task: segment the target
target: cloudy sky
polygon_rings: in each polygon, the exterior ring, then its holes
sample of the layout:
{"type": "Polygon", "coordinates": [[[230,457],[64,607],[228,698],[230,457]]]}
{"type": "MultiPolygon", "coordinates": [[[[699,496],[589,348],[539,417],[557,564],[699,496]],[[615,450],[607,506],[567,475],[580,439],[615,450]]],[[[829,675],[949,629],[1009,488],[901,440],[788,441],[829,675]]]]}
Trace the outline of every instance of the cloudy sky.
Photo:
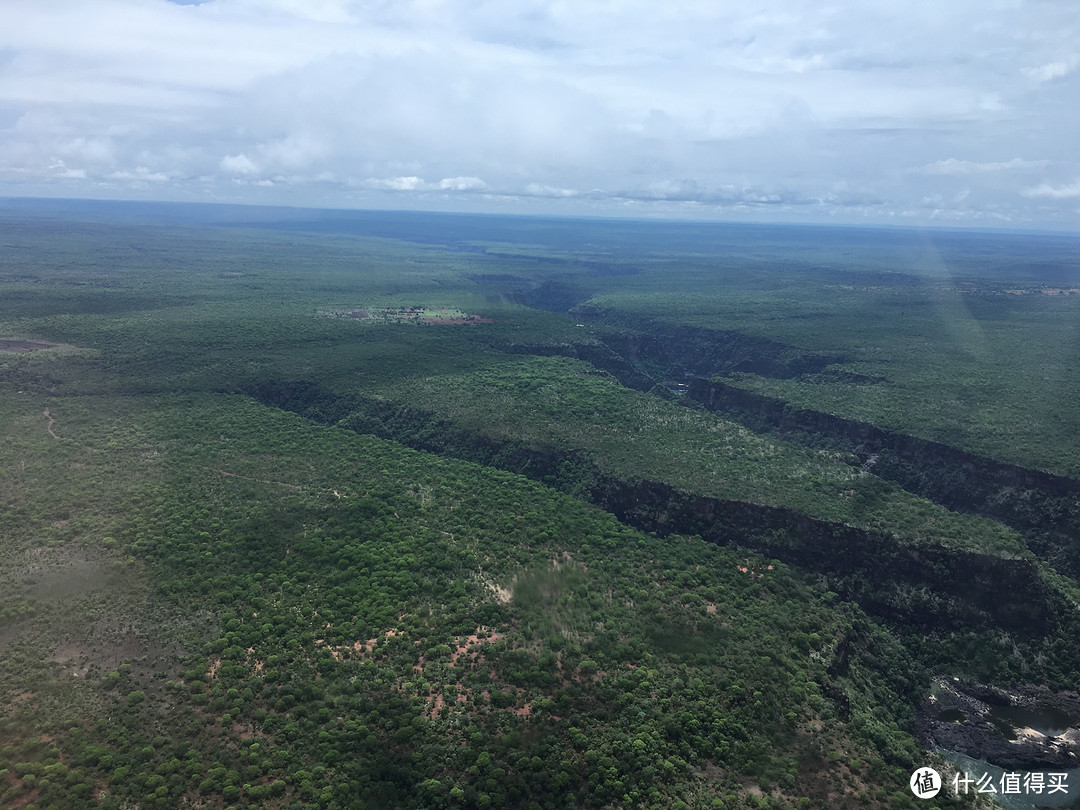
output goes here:
{"type": "Polygon", "coordinates": [[[344,207],[695,218],[1067,228],[1080,231],[1080,3],[1070,0],[375,0],[3,0],[0,4],[0,195],[213,201],[344,207]]]}

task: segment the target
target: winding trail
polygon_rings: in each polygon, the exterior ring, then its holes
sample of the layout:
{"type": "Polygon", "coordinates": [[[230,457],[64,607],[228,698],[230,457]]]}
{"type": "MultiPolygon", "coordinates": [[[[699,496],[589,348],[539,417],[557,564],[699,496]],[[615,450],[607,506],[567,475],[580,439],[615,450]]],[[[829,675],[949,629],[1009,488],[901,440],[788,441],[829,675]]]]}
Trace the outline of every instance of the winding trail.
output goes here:
{"type": "Polygon", "coordinates": [[[218,467],[202,467],[206,469],[214,470],[224,476],[233,477],[258,483],[276,485],[298,490],[303,490],[302,486],[288,483],[262,479],[255,478],[226,471],[218,467]]]}
{"type": "Polygon", "coordinates": [[[61,438],[54,432],[53,427],[56,421],[50,414],[50,409],[46,406],[43,412],[48,421],[46,428],[49,434],[55,439],[61,438]]]}

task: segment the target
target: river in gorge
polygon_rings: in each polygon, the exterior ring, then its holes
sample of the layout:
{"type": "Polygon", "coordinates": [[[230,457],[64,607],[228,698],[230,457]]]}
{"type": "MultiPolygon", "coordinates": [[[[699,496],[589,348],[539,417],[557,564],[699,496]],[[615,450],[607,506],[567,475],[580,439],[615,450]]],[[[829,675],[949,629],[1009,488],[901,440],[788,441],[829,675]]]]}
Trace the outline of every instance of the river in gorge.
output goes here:
{"type": "MultiPolygon", "coordinates": [[[[1009,810],[1032,810],[1063,807],[1080,798],[1080,768],[1065,770],[1042,769],[1031,771],[1020,769],[1005,769],[982,760],[976,759],[957,752],[938,749],[938,753],[958,769],[960,777],[972,780],[967,789],[969,795],[982,792],[985,797],[993,799],[1009,810]],[[1004,778],[1006,774],[1018,774],[1017,784],[1013,786],[1004,778]],[[1065,789],[1051,791],[1050,785],[1056,783],[1063,784],[1065,789]],[[1035,792],[1041,774],[1042,792],[1035,792]],[[1004,789],[1014,789],[1017,793],[1005,793],[1004,789]],[[1063,776],[1051,779],[1051,774],[1063,774],[1063,776]],[[1031,778],[1032,773],[1036,775],[1033,782],[1031,778]]],[[[943,774],[946,792],[951,792],[953,787],[952,776],[943,774]]],[[[964,784],[958,784],[962,793],[964,784]]]]}
{"type": "MultiPolygon", "coordinates": [[[[946,792],[955,787],[961,792],[977,793],[994,800],[1009,810],[1031,810],[1062,807],[1080,799],[1080,767],[1030,768],[1003,768],[986,761],[958,752],[935,747],[938,752],[959,770],[958,779],[954,783],[952,774],[945,776],[946,792]]],[[[1035,737],[1057,738],[1076,726],[1080,718],[1059,706],[1005,705],[982,703],[978,712],[952,706],[939,710],[937,720],[952,724],[965,724],[972,716],[988,722],[1009,742],[1035,737]]]]}

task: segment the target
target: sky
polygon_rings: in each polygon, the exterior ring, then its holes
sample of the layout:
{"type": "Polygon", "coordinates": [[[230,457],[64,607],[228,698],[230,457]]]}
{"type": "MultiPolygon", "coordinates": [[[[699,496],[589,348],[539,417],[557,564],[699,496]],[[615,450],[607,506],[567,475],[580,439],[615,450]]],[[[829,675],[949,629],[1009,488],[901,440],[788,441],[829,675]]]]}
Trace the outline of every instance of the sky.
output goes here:
{"type": "Polygon", "coordinates": [[[221,202],[325,207],[802,222],[1080,229],[1080,3],[1072,0],[323,0],[3,0],[0,4],[0,195],[221,202]]]}

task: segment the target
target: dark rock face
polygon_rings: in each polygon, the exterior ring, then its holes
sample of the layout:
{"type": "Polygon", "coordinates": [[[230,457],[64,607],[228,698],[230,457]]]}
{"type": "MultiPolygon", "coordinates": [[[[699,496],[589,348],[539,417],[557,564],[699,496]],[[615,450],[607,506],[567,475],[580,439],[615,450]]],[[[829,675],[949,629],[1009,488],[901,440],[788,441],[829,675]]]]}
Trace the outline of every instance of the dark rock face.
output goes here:
{"type": "Polygon", "coordinates": [[[624,386],[641,391],[650,391],[656,384],[656,380],[635,368],[632,364],[603,344],[579,344],[575,343],[555,344],[531,344],[515,343],[500,347],[509,353],[542,356],[558,356],[574,358],[589,363],[598,369],[612,375],[624,386]]]}
{"type": "Polygon", "coordinates": [[[779,342],[732,332],[679,327],[662,334],[642,334],[623,332],[602,336],[601,340],[614,352],[636,367],[651,370],[659,377],[682,378],[688,375],[707,375],[745,372],[783,379],[816,372],[843,359],[839,356],[800,350],[779,342]]]}
{"type": "MultiPolygon", "coordinates": [[[[621,329],[598,336],[600,342],[551,345],[518,344],[501,347],[510,352],[575,357],[615,376],[624,386],[673,398],[661,382],[691,380],[684,399],[738,421],[757,432],[769,431],[810,446],[847,450],[855,454],[866,469],[940,505],[996,519],[1022,533],[1031,549],[1062,573],[1080,578],[1080,481],[979,456],[948,445],[821,412],[794,407],[783,401],[705,377],[743,371],[776,378],[829,373],[828,366],[844,359],[839,355],[806,351],[776,341],[720,330],[648,324],[645,332],[639,322],[634,329],[621,329]]],[[[584,303],[572,312],[577,318],[619,326],[614,315],[584,303]]]]}
{"type": "Polygon", "coordinates": [[[635,319],[631,328],[625,328],[617,315],[588,304],[572,307],[574,289],[554,282],[546,282],[527,293],[520,294],[516,300],[530,307],[555,311],[567,311],[579,321],[606,324],[615,328],[595,335],[599,343],[569,343],[554,345],[515,345],[500,347],[510,352],[575,357],[609,372],[627,387],[647,391],[667,380],[681,381],[696,376],[706,377],[737,372],[747,372],[769,377],[786,378],[823,372],[827,367],[844,360],[843,355],[802,349],[782,342],[734,331],[672,325],[635,319]]]}
{"type": "Polygon", "coordinates": [[[963,685],[938,680],[938,696],[927,699],[920,708],[916,722],[916,736],[925,747],[935,746],[986,761],[1006,769],[1031,770],[1047,769],[1068,770],[1080,767],[1080,696],[1075,693],[1053,693],[1042,687],[1018,687],[1007,690],[979,685],[963,685]],[[995,706],[1023,706],[1052,711],[1075,718],[1077,724],[1057,735],[1046,735],[1030,729],[1011,728],[993,715],[995,706]]]}
{"type": "Polygon", "coordinates": [[[532,307],[569,312],[575,319],[616,327],[612,332],[599,335],[600,345],[523,346],[503,347],[515,352],[576,357],[612,374],[625,386],[664,395],[663,382],[693,379],[685,399],[722,412],[756,431],[771,431],[812,446],[841,446],[856,453],[866,469],[940,505],[997,519],[1022,533],[1031,549],[1058,570],[1074,578],[1080,577],[1080,481],[989,459],[943,444],[820,412],[793,407],[782,401],[707,378],[742,371],[776,379],[807,375],[832,375],[862,384],[874,384],[881,380],[828,368],[846,359],[840,354],[811,351],[777,341],[733,331],[674,325],[620,314],[587,301],[588,295],[559,282],[548,281],[523,292],[518,301],[532,307]]]}
{"type": "Polygon", "coordinates": [[[307,383],[280,382],[262,385],[251,393],[264,403],[291,410],[311,419],[394,440],[423,451],[448,455],[521,474],[597,505],[627,524],[663,537],[673,533],[696,534],[715,544],[737,545],[826,576],[830,588],[873,614],[913,630],[940,630],[1001,628],[1041,637],[1053,627],[1053,610],[1048,592],[1033,563],[985,554],[913,545],[895,536],[811,518],[795,510],[692,494],[653,480],[626,481],[603,473],[586,453],[533,447],[521,442],[497,439],[464,429],[433,414],[398,404],[356,396],[338,397],[307,383]]]}
{"type": "Polygon", "coordinates": [[[592,293],[571,283],[555,280],[546,280],[538,285],[517,292],[508,297],[515,301],[531,308],[554,312],[566,312],[581,302],[587,300],[592,293]]]}
{"type": "Polygon", "coordinates": [[[896,482],[907,490],[952,509],[969,512],[996,519],[1024,534],[1029,546],[1061,572],[1073,577],[1080,576],[1080,481],[982,457],[951,446],[816,411],[792,407],[781,400],[741,389],[718,380],[693,379],[686,397],[709,410],[721,412],[757,430],[775,430],[782,436],[816,446],[840,444],[855,454],[866,468],[879,477],[896,482]]]}
{"type": "Polygon", "coordinates": [[[911,628],[949,630],[961,626],[978,629],[998,627],[1042,636],[1051,627],[1051,613],[1046,590],[1033,563],[937,547],[916,547],[890,535],[807,517],[795,510],[694,495],[654,481],[627,482],[606,477],[590,490],[589,499],[627,524],[662,535],[673,533],[696,534],[719,544],[736,544],[835,579],[834,589],[872,613],[911,628]]]}
{"type": "Polygon", "coordinates": [[[876,453],[879,457],[873,464],[875,474],[879,474],[882,451],[889,452],[902,459],[946,466],[955,469],[957,475],[964,479],[954,489],[978,487],[1037,489],[1054,496],[1080,495],[1080,483],[1071,479],[986,458],[940,443],[881,428],[871,424],[810,410],[791,407],[782,400],[762,395],[721,382],[697,378],[692,381],[687,396],[714,411],[738,410],[755,414],[767,424],[784,432],[808,432],[843,439],[853,444],[865,461],[876,453]]]}
{"type": "Polygon", "coordinates": [[[581,321],[612,325],[618,329],[597,336],[605,345],[641,373],[651,377],[654,383],[666,379],[680,379],[693,376],[705,377],[736,372],[747,372],[775,378],[787,378],[823,372],[827,367],[846,359],[842,354],[807,350],[783,342],[735,331],[689,326],[679,326],[635,318],[632,322],[621,322],[619,316],[590,304],[584,304],[573,309],[571,315],[581,321]]]}

